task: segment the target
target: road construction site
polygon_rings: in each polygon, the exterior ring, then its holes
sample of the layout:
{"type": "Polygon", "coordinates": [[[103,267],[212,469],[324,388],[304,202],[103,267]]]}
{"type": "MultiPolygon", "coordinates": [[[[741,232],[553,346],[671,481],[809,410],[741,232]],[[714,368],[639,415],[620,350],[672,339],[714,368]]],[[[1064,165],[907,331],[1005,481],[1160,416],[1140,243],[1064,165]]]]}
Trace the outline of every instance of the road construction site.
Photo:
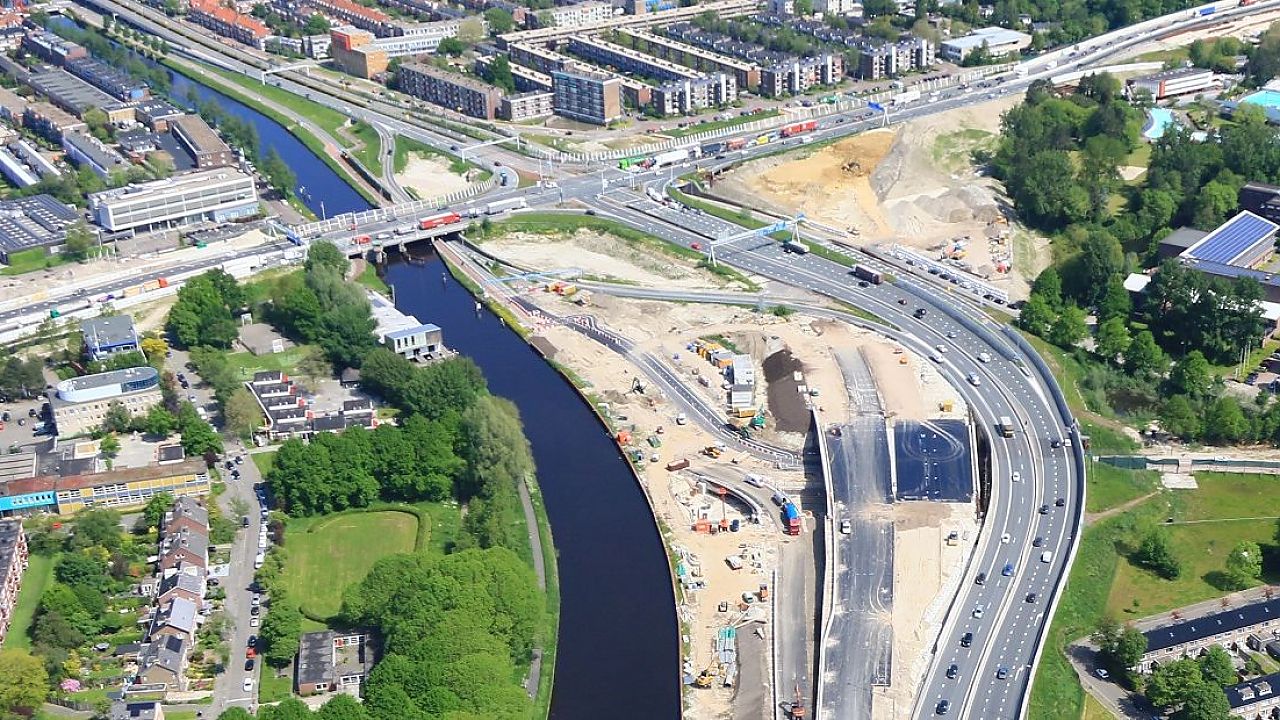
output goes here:
{"type": "MultiPolygon", "coordinates": [[[[573,377],[613,429],[624,453],[629,455],[665,535],[678,583],[679,613],[685,629],[684,666],[687,718],[773,719],[799,699],[806,706],[815,700],[815,622],[824,606],[825,546],[840,534],[839,516],[830,517],[813,441],[813,408],[826,426],[851,422],[858,412],[841,363],[850,353],[865,358],[883,406],[874,420],[888,434],[896,421],[967,420],[967,409],[933,364],[876,334],[836,320],[732,305],[631,299],[611,295],[605,286],[580,280],[510,281],[502,286],[547,317],[571,318],[572,324],[542,323],[534,344],[573,377]],[[742,428],[754,440],[793,452],[803,462],[793,465],[765,459],[722,440],[685,415],[677,401],[651,382],[634,357],[659,358],[684,388],[721,410],[722,423],[742,428]],[[627,353],[610,351],[572,323],[587,324],[631,341],[627,353]],[[753,367],[751,398],[735,410],[741,361],[753,367]],[[800,534],[790,536],[782,496],[799,506],[800,534]]],[[[854,560],[855,571],[912,588],[872,621],[885,625],[896,682],[876,689],[876,717],[891,717],[909,705],[950,595],[939,595],[963,566],[976,528],[972,503],[888,502],[854,515],[853,523],[888,523],[886,550],[854,560]]],[[[581,270],[577,277],[606,274],[629,285],[720,290],[725,282],[707,271],[610,247],[622,241],[580,231],[551,237],[513,234],[484,241],[484,253],[511,263],[513,272],[554,265],[581,270]]],[[[822,302],[797,296],[797,302],[822,302]]]]}

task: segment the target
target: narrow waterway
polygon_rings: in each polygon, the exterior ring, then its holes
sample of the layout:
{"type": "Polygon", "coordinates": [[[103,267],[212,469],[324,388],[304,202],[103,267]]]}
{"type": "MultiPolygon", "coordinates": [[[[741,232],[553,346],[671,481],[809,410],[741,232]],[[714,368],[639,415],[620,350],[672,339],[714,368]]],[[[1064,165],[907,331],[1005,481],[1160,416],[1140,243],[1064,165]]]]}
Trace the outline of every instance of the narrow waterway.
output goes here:
{"type": "MultiPolygon", "coordinates": [[[[556,546],[561,592],[560,635],[551,717],[557,720],[668,720],[680,717],[677,623],[665,554],[647,502],[620,451],[579,393],[522,339],[486,310],[477,311],[471,294],[449,277],[441,259],[432,254],[425,266],[393,262],[385,277],[396,289],[397,306],[421,320],[442,326],[446,345],[472,358],[483,369],[493,393],[510,399],[518,406],[533,452],[556,546]]],[[[415,255],[426,252],[425,246],[417,245],[415,255]]]]}

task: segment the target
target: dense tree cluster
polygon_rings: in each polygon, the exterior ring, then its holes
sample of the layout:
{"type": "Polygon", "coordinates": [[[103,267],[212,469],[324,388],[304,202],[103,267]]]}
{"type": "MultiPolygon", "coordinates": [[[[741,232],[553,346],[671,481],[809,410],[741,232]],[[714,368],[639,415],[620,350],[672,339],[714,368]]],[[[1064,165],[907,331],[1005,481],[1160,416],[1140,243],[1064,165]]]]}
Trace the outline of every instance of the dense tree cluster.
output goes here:
{"type": "Polygon", "coordinates": [[[543,625],[543,601],[530,568],[510,550],[495,548],[483,550],[472,549],[437,558],[425,554],[392,556],[379,561],[362,583],[347,590],[341,615],[352,624],[377,627],[386,639],[386,656],[373,670],[366,686],[366,709],[374,720],[434,720],[438,718],[487,718],[493,720],[526,718],[531,710],[530,700],[518,682],[516,668],[526,663],[543,625]]]}
{"type": "Polygon", "coordinates": [[[1227,720],[1231,717],[1228,702],[1222,687],[1239,681],[1231,659],[1223,648],[1215,646],[1199,658],[1185,658],[1171,662],[1156,669],[1146,685],[1146,695],[1153,705],[1162,708],[1179,709],[1176,716],[1184,720],[1227,720]]]}
{"type": "Polygon", "coordinates": [[[166,328],[181,346],[188,348],[203,346],[224,349],[229,348],[237,336],[237,327],[234,319],[236,314],[244,308],[246,297],[243,290],[232,276],[220,269],[214,269],[187,281],[179,291],[177,300],[168,317],[166,328]]]}
{"type": "Polygon", "coordinates": [[[406,501],[441,500],[451,496],[464,468],[463,460],[453,451],[458,423],[427,420],[417,416],[410,416],[402,428],[385,424],[370,432],[357,426],[338,434],[325,433],[315,436],[308,445],[296,440],[285,441],[277,453],[266,482],[278,504],[290,514],[296,516],[320,514],[366,506],[380,499],[406,501]]]}
{"type": "Polygon", "coordinates": [[[270,315],[272,320],[290,334],[303,340],[320,346],[333,364],[339,368],[360,367],[366,355],[376,347],[377,341],[373,334],[375,324],[370,315],[370,304],[363,290],[357,285],[346,281],[344,276],[348,266],[348,259],[333,244],[321,242],[310,245],[304,272],[300,275],[295,273],[282,278],[272,289],[270,315]]]}
{"type": "Polygon", "coordinates": [[[452,414],[460,413],[486,392],[485,380],[479,368],[469,358],[456,357],[422,368],[390,350],[380,348],[368,354],[361,368],[361,385],[407,413],[416,414],[431,419],[440,419],[452,414]]]}
{"type": "Polygon", "coordinates": [[[1111,617],[1103,617],[1092,638],[1100,650],[1100,660],[1112,673],[1127,680],[1132,684],[1133,676],[1132,668],[1138,664],[1146,650],[1147,644],[1146,635],[1131,626],[1120,627],[1111,617]]]}
{"type": "Polygon", "coordinates": [[[236,707],[229,708],[218,716],[217,720],[275,720],[370,720],[370,715],[363,705],[350,695],[339,693],[328,700],[317,710],[313,711],[299,699],[291,697],[274,705],[262,705],[255,715],[242,708],[236,707]]]}
{"type": "Polygon", "coordinates": [[[24,360],[11,353],[0,366],[0,396],[7,398],[28,398],[43,391],[45,382],[40,361],[34,359],[24,360]]]}
{"type": "Polygon", "coordinates": [[[976,27],[993,23],[1012,29],[1023,30],[1021,15],[1028,15],[1035,22],[1051,23],[1052,27],[1046,32],[1037,34],[1035,47],[1068,44],[1118,28],[1201,4],[1192,0],[1061,0],[996,0],[990,19],[983,16],[981,7],[989,3],[968,0],[958,3],[943,3],[938,0],[920,0],[916,5],[917,16],[937,11],[976,27]]]}
{"type": "Polygon", "coordinates": [[[1143,539],[1138,549],[1131,558],[1135,563],[1151,570],[1164,579],[1173,580],[1179,577],[1182,569],[1180,560],[1175,554],[1166,533],[1160,529],[1152,529],[1143,539]]]}

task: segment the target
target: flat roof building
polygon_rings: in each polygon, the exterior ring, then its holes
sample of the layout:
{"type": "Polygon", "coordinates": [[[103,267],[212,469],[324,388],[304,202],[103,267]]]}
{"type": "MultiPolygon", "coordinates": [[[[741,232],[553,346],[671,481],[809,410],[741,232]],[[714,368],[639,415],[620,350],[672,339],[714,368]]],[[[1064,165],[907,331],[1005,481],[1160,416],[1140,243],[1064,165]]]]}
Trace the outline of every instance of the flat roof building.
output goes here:
{"type": "Polygon", "coordinates": [[[1252,269],[1263,263],[1274,254],[1275,235],[1280,225],[1246,210],[1239,213],[1211,232],[1184,252],[1183,257],[1200,261],[1217,263],[1252,269]]]}
{"type": "Polygon", "coordinates": [[[1212,70],[1199,68],[1178,68],[1130,79],[1127,84],[1130,93],[1139,90],[1146,90],[1157,100],[1180,95],[1201,92],[1217,85],[1216,77],[1212,70]]]}
{"type": "Polygon", "coordinates": [[[10,263],[12,253],[39,248],[54,248],[64,243],[67,229],[82,218],[78,212],[47,194],[4,200],[0,200],[0,262],[10,263]]]}
{"type": "Polygon", "coordinates": [[[162,401],[158,372],[152,367],[136,367],[73,378],[59,382],[54,390],[48,393],[57,435],[72,436],[84,434],[100,426],[112,404],[119,403],[133,415],[143,414],[162,401]]]}
{"type": "Polygon", "coordinates": [[[7,515],[23,515],[35,512],[49,512],[65,515],[73,514],[86,507],[106,507],[126,509],[144,506],[154,496],[165,493],[176,497],[207,494],[211,488],[208,469],[202,459],[188,459],[179,463],[155,464],[137,468],[104,470],[95,463],[84,464],[74,463],[60,469],[65,474],[45,474],[33,477],[15,479],[0,483],[0,513],[7,515]]]}
{"type": "Polygon", "coordinates": [[[81,58],[66,62],[65,67],[70,73],[82,79],[120,101],[127,102],[135,102],[147,99],[151,95],[146,83],[135,81],[129,74],[106,63],[92,58],[81,58]]]}
{"type": "Polygon", "coordinates": [[[498,114],[502,119],[513,122],[518,122],[550,116],[554,113],[554,93],[545,91],[532,91],[513,95],[506,95],[501,100],[498,114]]]}
{"type": "Polygon", "coordinates": [[[100,109],[107,113],[109,119],[115,116],[125,119],[132,119],[133,111],[115,98],[96,87],[62,69],[55,69],[33,74],[28,81],[32,88],[49,99],[55,105],[81,118],[89,109],[100,109]]]}
{"type": "Polygon", "coordinates": [[[489,120],[496,119],[503,94],[502,90],[487,84],[478,79],[442,70],[426,64],[410,63],[401,66],[397,74],[401,91],[468,116],[489,120]]]}
{"type": "Polygon", "coordinates": [[[1253,182],[1249,182],[1242,187],[1238,195],[1238,203],[1239,209],[1248,211],[1273,222],[1280,222],[1280,186],[1253,182]]]}
{"type": "Polygon", "coordinates": [[[940,54],[946,59],[959,62],[964,60],[971,52],[985,46],[992,58],[1019,52],[1030,46],[1032,38],[1028,34],[999,27],[988,27],[976,30],[965,36],[944,41],[940,45],[940,54]]]}
{"type": "Polygon", "coordinates": [[[101,360],[118,353],[140,351],[140,342],[131,317],[124,315],[89,318],[82,320],[80,326],[85,346],[86,355],[93,360],[101,360]]]}
{"type": "Polygon", "coordinates": [[[60,66],[71,60],[79,59],[88,57],[88,51],[81,45],[64,39],[50,31],[39,31],[26,34],[22,41],[23,49],[43,60],[60,66]]]}
{"type": "Polygon", "coordinates": [[[196,168],[201,169],[233,166],[236,160],[235,155],[229,147],[203,119],[195,115],[182,115],[172,121],[171,130],[173,135],[192,157],[196,168]]]}
{"type": "Polygon", "coordinates": [[[95,193],[89,196],[90,211],[99,225],[112,232],[185,224],[205,220],[220,222],[253,216],[260,211],[254,178],[242,172],[227,167],[190,173],[166,179],[95,193]]]}
{"type": "Polygon", "coordinates": [[[382,342],[387,348],[409,360],[424,359],[433,359],[444,351],[441,328],[433,324],[423,324],[415,327],[394,330],[383,335],[382,342]]]}
{"type": "Polygon", "coordinates": [[[555,112],[569,118],[599,125],[605,125],[621,117],[623,113],[621,94],[621,78],[603,73],[558,70],[552,73],[555,112]]]}
{"type": "Polygon", "coordinates": [[[129,167],[128,161],[118,152],[90,135],[80,132],[69,132],[62,136],[62,146],[68,158],[79,167],[87,167],[102,178],[108,178],[114,173],[129,167]]]}
{"type": "Polygon", "coordinates": [[[1143,632],[1147,639],[1147,649],[1135,669],[1144,673],[1152,672],[1155,667],[1185,657],[1196,657],[1204,650],[1216,645],[1230,651],[1244,645],[1250,636],[1256,637],[1262,646],[1276,638],[1280,629],[1280,598],[1254,603],[1193,619],[1183,620],[1171,625],[1143,632]]]}

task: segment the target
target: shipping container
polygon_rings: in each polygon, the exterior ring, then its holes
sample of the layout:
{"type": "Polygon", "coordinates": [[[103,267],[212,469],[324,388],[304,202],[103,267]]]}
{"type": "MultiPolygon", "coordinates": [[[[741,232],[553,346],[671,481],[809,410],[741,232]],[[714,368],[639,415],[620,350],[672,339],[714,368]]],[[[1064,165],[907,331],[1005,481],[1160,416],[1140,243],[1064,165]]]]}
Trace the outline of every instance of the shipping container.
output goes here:
{"type": "Polygon", "coordinates": [[[855,265],[853,273],[856,278],[867,281],[872,284],[881,284],[883,280],[881,273],[863,265],[855,265]]]}
{"type": "Polygon", "coordinates": [[[726,149],[732,151],[744,148],[748,142],[746,138],[732,138],[726,142],[726,149]]]}
{"type": "Polygon", "coordinates": [[[642,165],[648,158],[645,156],[635,156],[621,159],[618,164],[619,169],[623,169],[623,170],[642,165]]]}
{"type": "Polygon", "coordinates": [[[679,149],[664,152],[658,154],[653,157],[650,167],[659,168],[680,163],[689,159],[691,154],[690,149],[679,149]]]}
{"type": "Polygon", "coordinates": [[[801,122],[786,126],[781,131],[781,137],[792,137],[815,130],[817,126],[817,120],[811,120],[809,121],[801,122]]]}
{"type": "Polygon", "coordinates": [[[495,215],[509,210],[520,209],[528,206],[524,198],[513,198],[506,200],[491,202],[486,205],[485,209],[485,213],[489,215],[495,215]]]}

